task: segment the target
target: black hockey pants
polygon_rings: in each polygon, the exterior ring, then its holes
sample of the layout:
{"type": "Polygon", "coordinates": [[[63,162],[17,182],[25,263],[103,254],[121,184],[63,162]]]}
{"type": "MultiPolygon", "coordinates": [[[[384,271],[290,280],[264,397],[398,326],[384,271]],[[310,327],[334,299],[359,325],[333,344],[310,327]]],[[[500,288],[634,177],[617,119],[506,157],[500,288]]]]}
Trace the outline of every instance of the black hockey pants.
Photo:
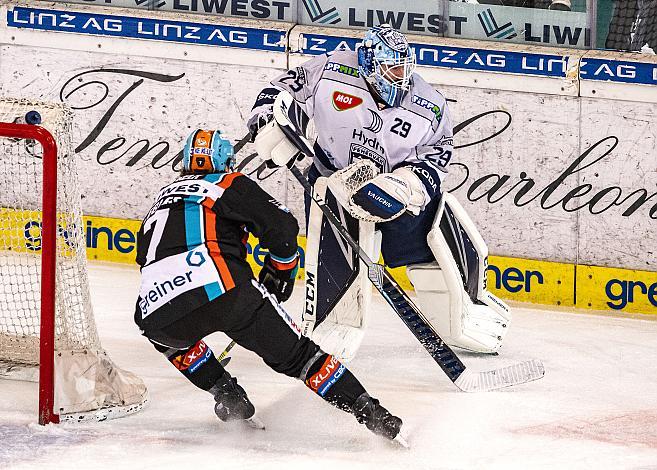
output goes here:
{"type": "Polygon", "coordinates": [[[216,331],[224,332],[240,346],[256,353],[275,371],[304,381],[306,385],[326,400],[343,409],[350,411],[353,403],[365,390],[357,379],[339,362],[332,356],[325,353],[307,337],[303,336],[288,314],[264,288],[254,281],[250,283],[239,285],[205,305],[191,312],[179,320],[159,330],[143,332],[145,336],[195,385],[208,391],[225,371],[208,347],[201,339],[216,331]]]}

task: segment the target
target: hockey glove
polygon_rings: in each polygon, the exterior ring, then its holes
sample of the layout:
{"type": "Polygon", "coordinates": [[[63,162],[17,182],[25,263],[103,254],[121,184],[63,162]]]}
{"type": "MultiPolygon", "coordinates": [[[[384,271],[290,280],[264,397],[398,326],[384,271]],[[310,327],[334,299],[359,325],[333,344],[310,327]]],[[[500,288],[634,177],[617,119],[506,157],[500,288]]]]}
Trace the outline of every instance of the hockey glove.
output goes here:
{"type": "Polygon", "coordinates": [[[409,168],[401,167],[390,173],[382,173],[370,180],[364,182],[355,190],[350,199],[351,211],[357,218],[374,222],[383,222],[392,220],[400,216],[407,210],[414,215],[418,215],[428,201],[428,196],[421,181],[409,168]]]}
{"type": "Polygon", "coordinates": [[[287,301],[292,294],[299,265],[299,258],[297,253],[291,259],[281,259],[273,257],[269,254],[265,258],[264,263],[259,275],[259,281],[271,294],[275,296],[279,303],[287,301]]]}

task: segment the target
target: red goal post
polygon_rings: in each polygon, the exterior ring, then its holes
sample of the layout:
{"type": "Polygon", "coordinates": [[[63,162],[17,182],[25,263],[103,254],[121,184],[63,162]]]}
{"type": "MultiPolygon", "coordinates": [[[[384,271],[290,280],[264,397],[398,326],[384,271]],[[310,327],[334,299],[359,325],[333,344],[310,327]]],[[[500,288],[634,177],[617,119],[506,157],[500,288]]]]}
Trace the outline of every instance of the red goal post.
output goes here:
{"type": "Polygon", "coordinates": [[[100,421],[124,416],[141,410],[148,398],[146,387],[139,377],[116,366],[100,345],[89,294],[84,236],[82,232],[81,196],[77,182],[77,168],[71,142],[72,114],[63,104],[1,98],[0,103],[0,207],[0,378],[35,379],[35,367],[39,367],[39,424],[67,421],[100,421]],[[28,114],[43,116],[43,126],[17,123],[28,120],[28,114]]]}
{"type": "Polygon", "coordinates": [[[57,176],[57,146],[53,135],[43,127],[25,124],[0,123],[0,136],[10,138],[31,139],[40,143],[43,149],[43,178],[41,246],[41,296],[40,351],[39,386],[39,424],[59,423],[59,415],[54,413],[54,374],[55,276],[56,254],[56,198],[57,176]]]}

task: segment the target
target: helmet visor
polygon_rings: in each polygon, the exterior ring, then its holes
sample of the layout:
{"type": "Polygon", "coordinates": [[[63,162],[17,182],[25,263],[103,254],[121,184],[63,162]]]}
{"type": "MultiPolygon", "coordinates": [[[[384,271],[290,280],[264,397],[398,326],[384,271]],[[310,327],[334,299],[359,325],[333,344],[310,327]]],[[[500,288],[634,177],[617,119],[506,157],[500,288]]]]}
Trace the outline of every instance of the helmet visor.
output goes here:
{"type": "Polygon", "coordinates": [[[404,90],[408,90],[410,86],[410,80],[416,66],[415,54],[411,50],[408,56],[404,57],[379,59],[374,57],[376,74],[382,79],[394,87],[399,88],[404,90]]]}

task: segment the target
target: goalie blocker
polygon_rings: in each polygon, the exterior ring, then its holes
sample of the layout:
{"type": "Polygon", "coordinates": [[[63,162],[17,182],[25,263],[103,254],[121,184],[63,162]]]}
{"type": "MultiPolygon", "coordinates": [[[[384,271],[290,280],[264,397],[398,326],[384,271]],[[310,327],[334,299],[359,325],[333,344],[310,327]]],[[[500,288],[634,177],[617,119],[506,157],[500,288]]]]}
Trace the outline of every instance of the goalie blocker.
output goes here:
{"type": "MultiPolygon", "coordinates": [[[[426,241],[435,258],[435,262],[416,264],[407,267],[408,276],[416,291],[422,312],[435,331],[450,345],[481,353],[494,353],[500,348],[511,318],[508,306],[486,289],[487,247],[465,210],[452,195],[444,193],[426,241]]],[[[371,291],[365,267],[329,223],[319,208],[313,204],[309,208],[306,263],[306,301],[302,322],[304,334],[312,335],[313,340],[346,362],[353,357],[361,343],[368,320],[371,291]]],[[[376,232],[372,217],[367,222],[354,217],[352,194],[367,180],[376,177],[376,168],[368,161],[359,161],[327,178],[316,178],[314,188],[371,258],[377,259],[380,251],[380,232],[376,232]]]]}

